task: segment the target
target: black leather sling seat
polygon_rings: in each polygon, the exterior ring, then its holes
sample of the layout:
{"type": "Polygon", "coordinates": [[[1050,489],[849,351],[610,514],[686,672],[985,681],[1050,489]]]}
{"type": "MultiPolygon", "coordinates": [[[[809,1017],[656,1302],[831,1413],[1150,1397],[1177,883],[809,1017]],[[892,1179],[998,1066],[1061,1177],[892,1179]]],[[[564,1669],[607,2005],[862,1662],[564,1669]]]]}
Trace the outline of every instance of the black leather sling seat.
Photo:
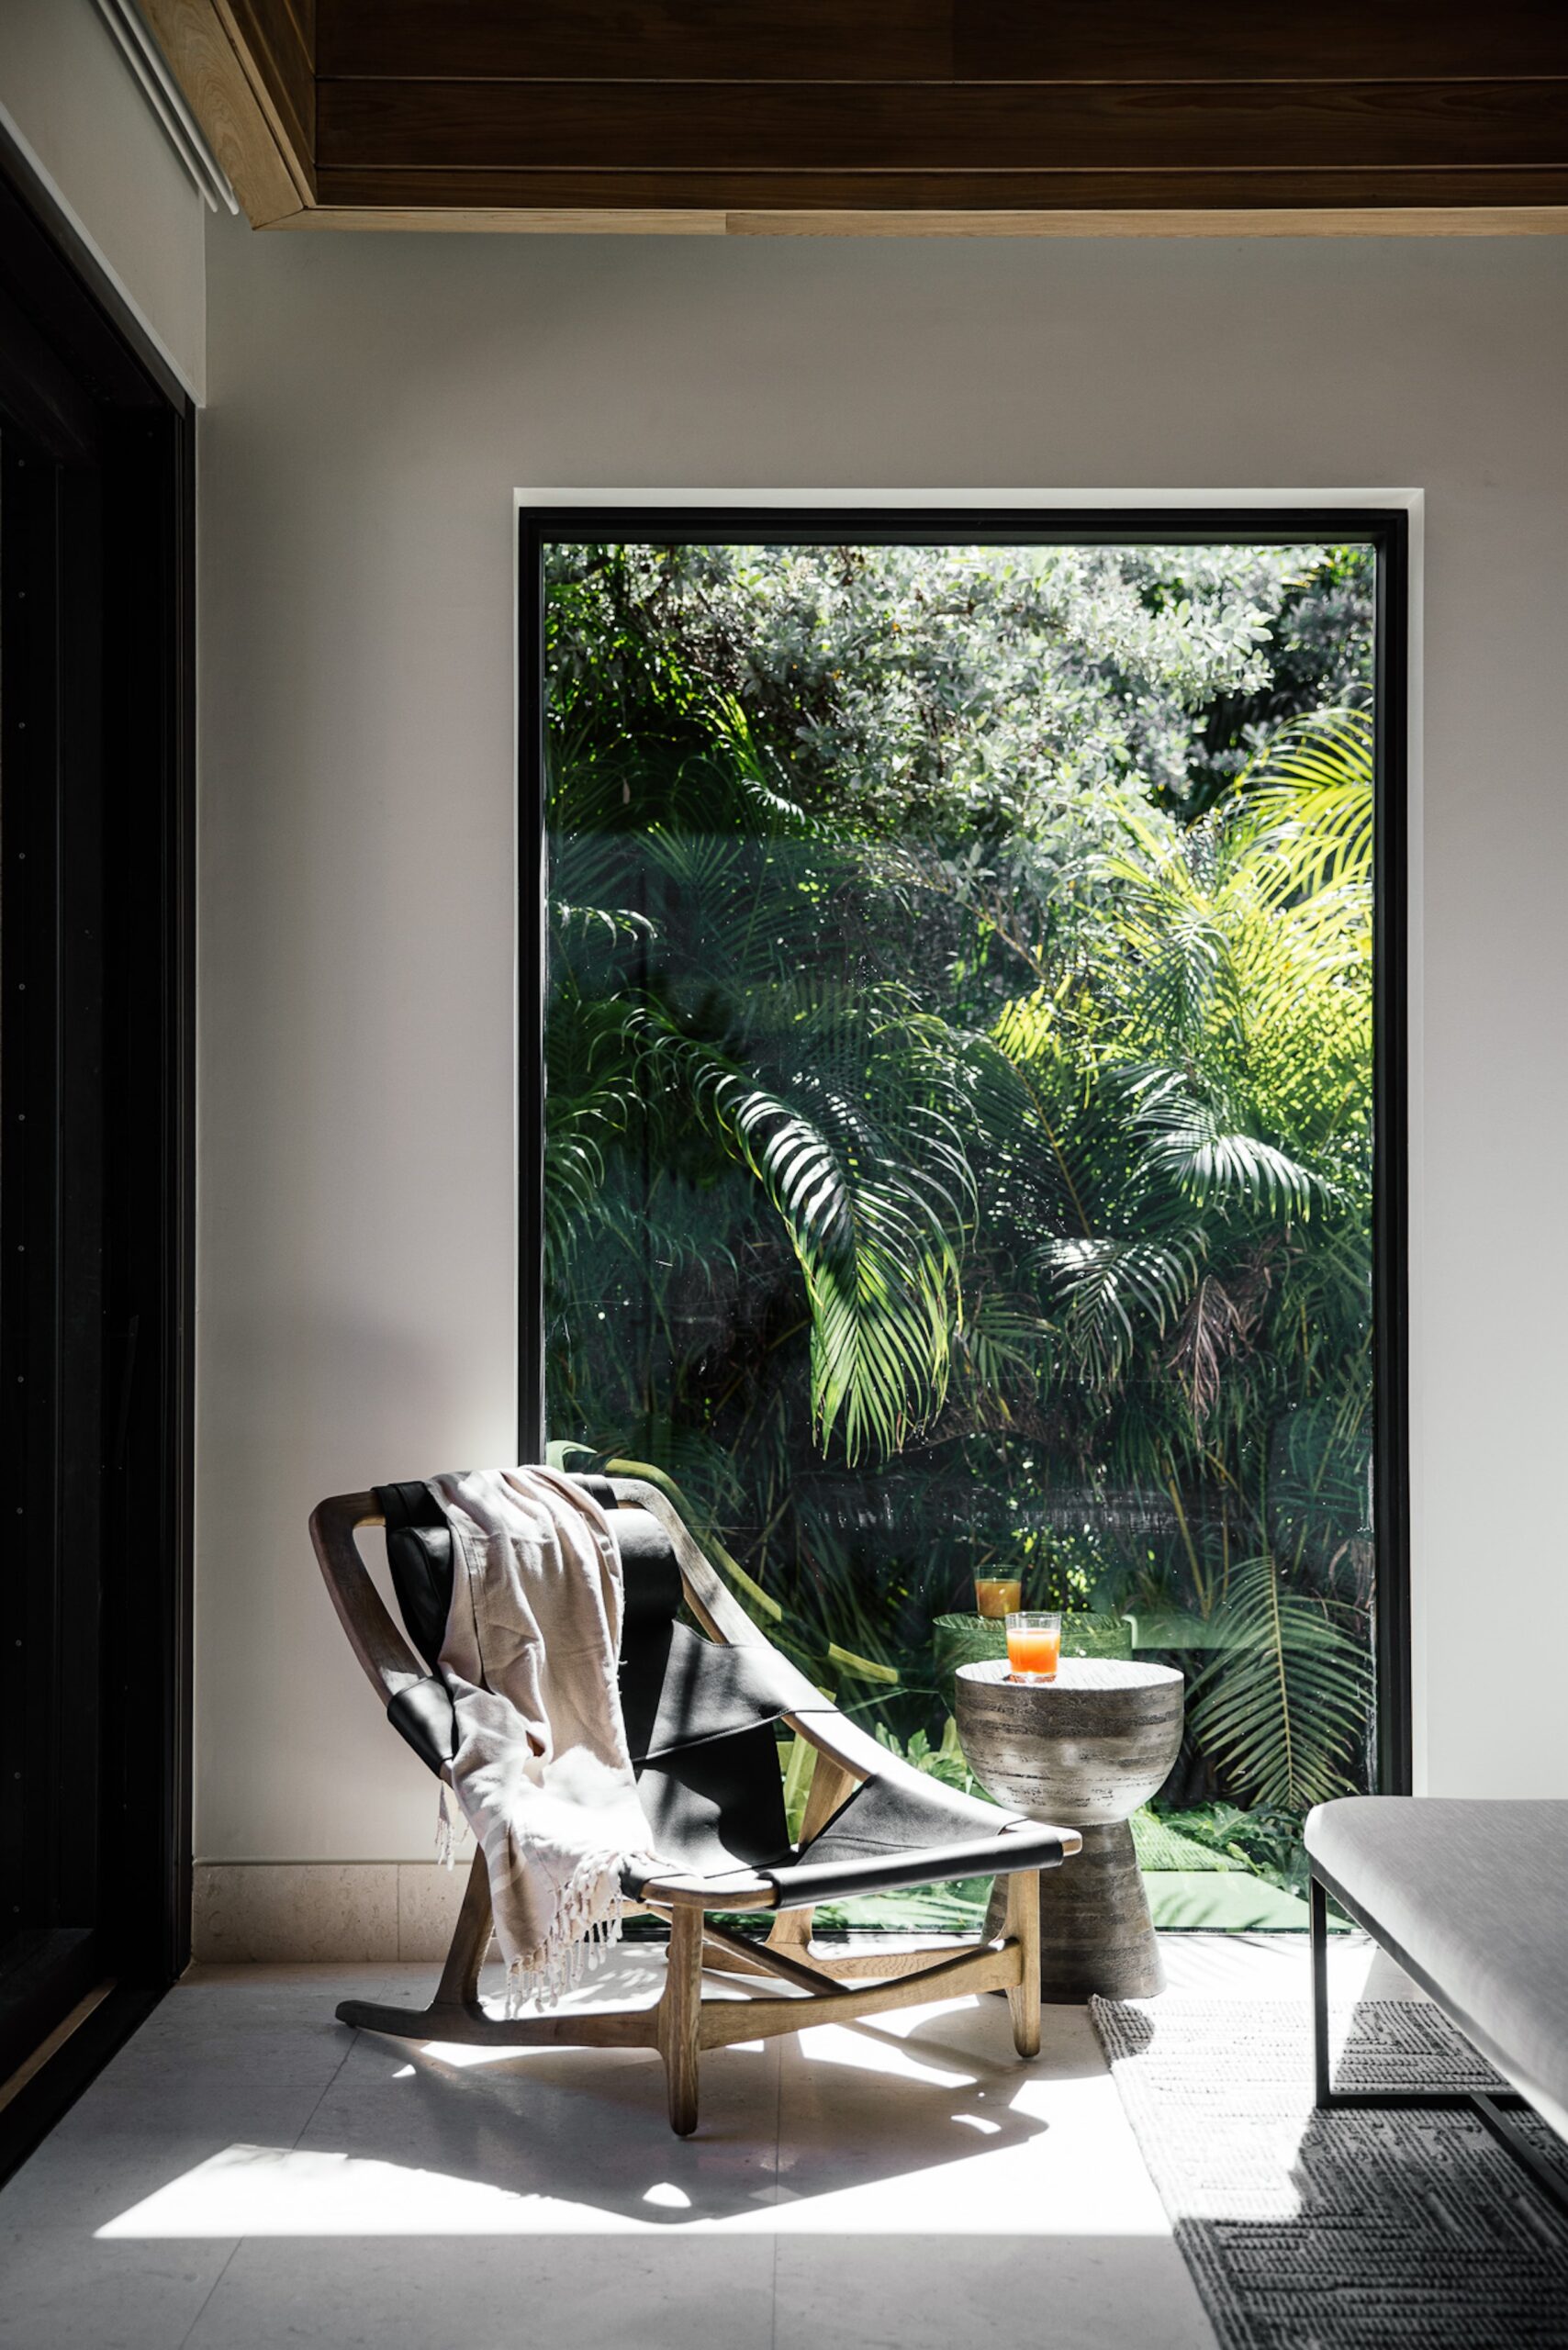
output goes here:
{"type": "MultiPolygon", "coordinates": [[[[644,1508],[620,1506],[607,1481],[584,1476],[577,1481],[606,1506],[622,1561],[625,1586],[619,1681],[629,1748],[661,1875],[712,1879],[716,1906],[729,1879],[740,1887],[762,1879],[777,1890],[777,1907],[806,1907],[819,1900],[1053,1864],[1062,1854],[1058,1833],[947,1787],[890,1755],[888,1772],[865,1780],[819,1835],[796,1852],[788,1830],[775,1726],[783,1715],[830,1714],[836,1709],[790,1662],[767,1645],[743,1646],[712,1640],[677,1620],[684,1595],[679,1568],[666,1531],[644,1508]]],[[[436,1673],[452,1590],[452,1536],[438,1501],[423,1483],[378,1486],[393,1583],[409,1636],[432,1673],[392,1699],[387,1718],[431,1768],[438,1772],[456,1750],[451,1698],[436,1673]]],[[[628,1872],[625,1889],[635,1897],[657,1878],[628,1872]]]]}

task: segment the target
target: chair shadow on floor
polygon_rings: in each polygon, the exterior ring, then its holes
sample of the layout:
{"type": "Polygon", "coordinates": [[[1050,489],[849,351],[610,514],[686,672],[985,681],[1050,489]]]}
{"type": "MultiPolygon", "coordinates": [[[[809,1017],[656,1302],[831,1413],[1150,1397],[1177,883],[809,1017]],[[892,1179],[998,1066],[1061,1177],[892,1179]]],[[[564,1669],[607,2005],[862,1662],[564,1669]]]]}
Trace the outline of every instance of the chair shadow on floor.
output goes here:
{"type": "Polygon", "coordinates": [[[1046,2127],[1014,2104],[1030,2074],[1011,2049],[1006,2006],[999,1998],[933,2013],[903,2031],[866,2020],[730,2048],[709,2064],[702,2127],[688,2147],[669,2139],[661,2068],[650,2051],[536,2050],[476,2063],[472,2050],[401,2050],[364,2036],[354,2053],[355,2085],[344,2078],[344,2106],[356,2112],[355,2151],[398,2160],[411,2090],[421,2112],[420,2146],[440,2144],[457,2170],[517,2195],[538,2195],[625,2217],[678,2224],[725,2219],[786,2190],[792,2199],[907,2175],[1025,2142],[1046,2127]],[[649,2189],[676,2185],[689,2199],[678,2205],[650,2204],[649,2189]],[[375,2096],[356,2094],[373,2071],[382,2076],[375,2096]]]}
{"type": "MultiPolygon", "coordinates": [[[[345,2040],[344,2060],[294,2146],[267,2148],[244,2142],[242,2098],[235,2104],[235,2141],[112,2222],[117,2235],[526,2232],[555,2224],[569,2209],[635,2224],[680,2227],[763,2214],[769,2206],[876,2185],[1024,2144],[1047,2127],[1018,2103],[1036,2069],[1014,2055],[1005,1999],[986,1998],[919,2013],[899,2029],[869,2019],[727,2049],[710,2065],[700,2131],[684,2143],[668,2132],[662,2067],[653,2050],[557,2047],[510,2052],[397,2042],[330,2025],[345,2040]]],[[[655,1993],[664,1970],[657,1959],[621,1963],[615,1998],[655,1993]]],[[[1094,2055],[1075,2052],[1051,2074],[1095,2069],[1094,2055]]]]}

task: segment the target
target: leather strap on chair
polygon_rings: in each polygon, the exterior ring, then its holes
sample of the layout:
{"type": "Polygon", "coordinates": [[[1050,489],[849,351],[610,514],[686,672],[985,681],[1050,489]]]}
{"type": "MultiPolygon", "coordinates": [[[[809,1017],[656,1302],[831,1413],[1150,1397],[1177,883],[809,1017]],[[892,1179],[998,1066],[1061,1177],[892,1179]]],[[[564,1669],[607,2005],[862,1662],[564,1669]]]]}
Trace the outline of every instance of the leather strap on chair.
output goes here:
{"type": "Polygon", "coordinates": [[[451,1695],[442,1682],[432,1675],[411,1684],[396,1695],[387,1705],[387,1719],[425,1763],[438,1774],[456,1751],[457,1739],[455,1713],[451,1695]]]}
{"type": "Polygon", "coordinates": [[[878,1857],[825,1862],[807,1860],[778,1870],[759,1870],[778,1886],[781,1907],[806,1907],[823,1901],[972,1877],[993,1875],[1057,1865],[1065,1855],[1061,1838],[1049,1828],[1034,1828],[935,1848],[889,1852],[878,1857]]]}
{"type": "Polygon", "coordinates": [[[385,1520],[386,1551],[394,1589],[406,1631],[433,1673],[438,1668],[451,1600],[453,1572],[451,1530],[429,1485],[420,1481],[375,1487],[375,1498],[385,1520]]]}

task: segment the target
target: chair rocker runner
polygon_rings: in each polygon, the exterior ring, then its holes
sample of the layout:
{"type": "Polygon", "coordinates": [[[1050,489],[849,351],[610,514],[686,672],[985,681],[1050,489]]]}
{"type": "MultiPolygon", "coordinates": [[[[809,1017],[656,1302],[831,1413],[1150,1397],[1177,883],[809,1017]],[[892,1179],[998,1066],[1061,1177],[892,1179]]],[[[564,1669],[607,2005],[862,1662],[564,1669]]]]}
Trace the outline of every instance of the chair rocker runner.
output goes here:
{"type": "MultiPolygon", "coordinates": [[[[1005,1991],[1019,2055],[1036,2054],[1040,2041],[1039,1874],[1081,1848],[1076,1830],[1046,1826],[959,1793],[909,1766],[846,1718],[762,1633],[726,1586],[667,1498],[643,1480],[577,1478],[609,1512],[625,1576],[620,1681],[630,1750],[659,1869],[623,1881],[629,1911],[648,1912],[669,1925],[666,1986],[653,2008],[556,2011],[507,2020],[488,2013],[477,1993],[493,1925],[484,1853],[476,1850],[456,1928],[432,2004],[421,2010],[350,1999],[335,2010],[344,2023],[400,2037],[502,2047],[571,2044],[656,2047],[665,2065],[671,2127],[683,2137],[696,2129],[701,2051],[969,1992],[1005,1991]],[[811,1944],[815,1903],[985,1874],[1007,1880],[980,1942],[956,1950],[821,1952],[811,1944]],[[800,1848],[792,1847],[785,1817],[775,1728],[781,1721],[816,1749],[800,1848]],[[706,1913],[756,1910],[773,1917],[766,1942],[735,1935],[706,1913]],[[754,1996],[702,1997],[703,1973],[775,1981],[754,1996]],[[683,1600],[702,1632],[676,1620],[683,1600]]],[[[436,1669],[451,1592],[451,1533],[427,1486],[404,1483],[323,1501],[309,1521],[315,1552],[351,1645],[400,1735],[447,1784],[455,1740],[452,1702],[436,1669]],[[356,1529],[385,1524],[395,1589],[415,1656],[380,1599],[356,1547],[356,1529]]]]}

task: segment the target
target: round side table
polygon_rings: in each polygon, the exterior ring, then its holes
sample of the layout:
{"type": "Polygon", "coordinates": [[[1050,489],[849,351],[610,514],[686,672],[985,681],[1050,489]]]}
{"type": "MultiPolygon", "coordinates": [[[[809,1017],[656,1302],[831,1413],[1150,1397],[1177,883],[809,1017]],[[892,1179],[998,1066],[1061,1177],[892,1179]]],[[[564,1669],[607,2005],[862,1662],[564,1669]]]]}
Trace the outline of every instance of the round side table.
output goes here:
{"type": "Polygon", "coordinates": [[[1081,2002],[1092,1994],[1109,1998],[1148,1998],[1164,1988],[1163,1969],[1128,1824],[1131,1813],[1156,1793],[1177,1758],[1182,1733],[1183,1677],[1170,1666],[1090,1658],[1063,1658],[1054,1683],[1015,1684],[1003,1660],[961,1665],[956,1676],[958,1732],[971,1770],[993,1798],[1042,1821],[1081,1829],[1082,1852],[1041,1878],[1041,1995],[1047,2002],[1081,2002]]]}

